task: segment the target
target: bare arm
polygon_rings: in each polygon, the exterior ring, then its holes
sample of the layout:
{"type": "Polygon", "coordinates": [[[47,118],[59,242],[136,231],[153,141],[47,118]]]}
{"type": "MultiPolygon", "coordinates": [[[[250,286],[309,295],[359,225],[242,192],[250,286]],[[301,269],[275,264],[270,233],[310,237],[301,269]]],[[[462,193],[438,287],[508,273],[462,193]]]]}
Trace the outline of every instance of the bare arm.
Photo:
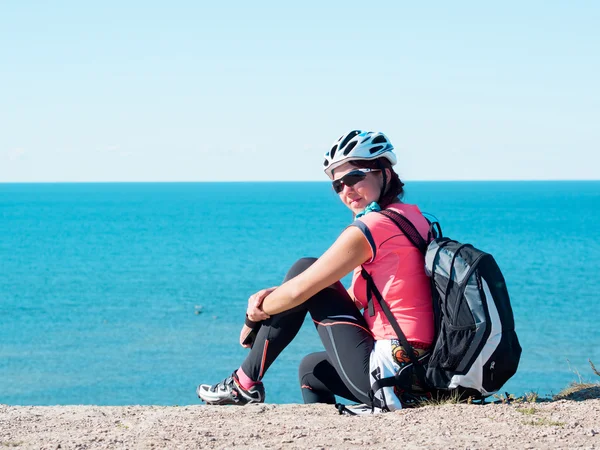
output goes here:
{"type": "Polygon", "coordinates": [[[272,315],[288,310],[302,303],[323,289],[339,280],[360,265],[369,260],[372,256],[371,248],[367,240],[358,228],[352,226],[345,229],[335,242],[318,260],[307,269],[296,277],[283,284],[264,299],[262,308],[267,314],[272,315]]]}

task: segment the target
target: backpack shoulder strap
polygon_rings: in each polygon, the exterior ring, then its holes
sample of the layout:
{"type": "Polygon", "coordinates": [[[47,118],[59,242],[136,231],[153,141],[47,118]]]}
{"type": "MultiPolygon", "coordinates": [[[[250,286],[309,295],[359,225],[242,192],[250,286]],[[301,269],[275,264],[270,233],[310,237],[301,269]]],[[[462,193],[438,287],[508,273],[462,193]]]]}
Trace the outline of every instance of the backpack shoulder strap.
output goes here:
{"type": "Polygon", "coordinates": [[[409,357],[415,368],[417,375],[422,382],[426,385],[425,378],[425,372],[423,367],[415,356],[413,347],[411,346],[401,328],[375,284],[371,276],[363,266],[361,266],[361,274],[367,283],[367,292],[369,307],[369,312],[371,312],[372,306],[372,295],[374,295],[380,307],[397,335],[402,346],[409,357]]]}
{"type": "Polygon", "coordinates": [[[379,213],[389,218],[403,233],[416,248],[424,255],[426,254],[428,243],[421,235],[412,222],[403,215],[395,211],[387,209],[379,212],[379,213]]]}

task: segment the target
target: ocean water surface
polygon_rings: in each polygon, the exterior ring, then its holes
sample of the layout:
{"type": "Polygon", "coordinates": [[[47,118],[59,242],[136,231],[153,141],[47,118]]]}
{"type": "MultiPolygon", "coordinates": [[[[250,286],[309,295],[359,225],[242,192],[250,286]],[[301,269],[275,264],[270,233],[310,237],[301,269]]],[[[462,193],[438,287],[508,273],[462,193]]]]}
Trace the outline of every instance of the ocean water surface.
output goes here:
{"type": "MultiPolygon", "coordinates": [[[[87,184],[0,184],[0,403],[19,405],[88,404],[111,405],[138,404],[180,405],[198,403],[194,389],[199,382],[218,382],[238,367],[246,352],[237,342],[248,296],[260,289],[278,284],[291,264],[302,256],[320,256],[352,219],[326,183],[127,183],[87,184]]],[[[543,395],[557,392],[572,380],[596,378],[589,368],[588,358],[600,365],[600,307],[598,303],[600,255],[600,182],[408,182],[405,201],[416,204],[439,219],[446,234],[492,253],[502,269],[508,285],[523,353],[519,370],[503,390],[519,395],[530,390],[543,395]]],[[[295,341],[288,347],[265,376],[268,403],[301,402],[296,369],[304,354],[322,349],[314,328],[308,320],[295,341]]]]}

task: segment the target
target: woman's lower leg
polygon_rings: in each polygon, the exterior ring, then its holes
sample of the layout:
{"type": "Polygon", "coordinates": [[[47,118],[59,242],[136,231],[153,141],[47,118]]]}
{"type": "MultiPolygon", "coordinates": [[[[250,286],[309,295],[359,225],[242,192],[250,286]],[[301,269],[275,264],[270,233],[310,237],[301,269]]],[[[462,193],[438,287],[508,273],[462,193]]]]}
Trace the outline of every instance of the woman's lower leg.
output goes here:
{"type": "MultiPolygon", "coordinates": [[[[251,349],[241,366],[239,370],[244,375],[238,374],[247,386],[249,380],[256,382],[261,380],[269,367],[283,350],[295,337],[303,324],[307,311],[306,303],[292,309],[273,316],[269,319],[264,321],[255,339],[251,349]]],[[[316,259],[312,258],[302,258],[295,263],[287,273],[283,281],[284,283],[298,275],[308,268],[316,259]]]]}

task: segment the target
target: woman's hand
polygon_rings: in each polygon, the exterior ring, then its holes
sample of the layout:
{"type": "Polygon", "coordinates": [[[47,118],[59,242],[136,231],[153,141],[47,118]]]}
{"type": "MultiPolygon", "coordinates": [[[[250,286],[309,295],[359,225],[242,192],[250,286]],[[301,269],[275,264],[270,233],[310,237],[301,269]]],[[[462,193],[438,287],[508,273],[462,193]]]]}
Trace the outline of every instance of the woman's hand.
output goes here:
{"type": "Polygon", "coordinates": [[[251,321],[258,322],[268,319],[270,316],[262,310],[261,306],[265,298],[273,292],[277,287],[277,286],[259,291],[251,296],[248,300],[247,316],[251,321]]]}

